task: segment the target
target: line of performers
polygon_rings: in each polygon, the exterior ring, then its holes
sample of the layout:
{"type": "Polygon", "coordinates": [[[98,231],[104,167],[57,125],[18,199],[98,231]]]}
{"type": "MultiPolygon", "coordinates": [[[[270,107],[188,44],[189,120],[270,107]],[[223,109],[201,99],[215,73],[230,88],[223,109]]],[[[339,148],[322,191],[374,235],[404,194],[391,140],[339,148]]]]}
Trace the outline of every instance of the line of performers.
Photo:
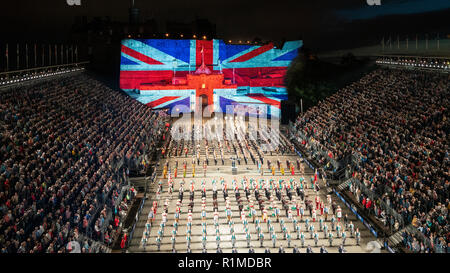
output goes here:
{"type": "MultiPolygon", "coordinates": [[[[251,236],[248,227],[247,213],[255,225],[256,235],[262,247],[264,238],[260,223],[266,223],[274,248],[278,239],[272,223],[272,219],[278,223],[283,234],[283,239],[287,240],[289,248],[291,243],[291,234],[285,221],[280,215],[281,213],[273,198],[272,192],[274,192],[277,199],[281,202],[287,221],[291,223],[294,231],[304,247],[305,239],[300,223],[305,222],[305,231],[309,233],[317,246],[320,236],[319,232],[315,231],[311,222],[319,221],[319,231],[323,233],[323,237],[328,239],[330,246],[332,246],[334,238],[332,231],[335,231],[337,238],[342,238],[342,245],[345,245],[348,230],[351,237],[355,237],[358,245],[360,241],[360,232],[346,216],[342,217],[342,209],[331,201],[331,195],[327,196],[327,205],[322,201],[317,193],[314,180],[311,181],[311,186],[316,192],[314,201],[306,200],[304,190],[308,187],[303,178],[298,183],[293,179],[286,181],[280,179],[277,184],[273,179],[268,180],[260,179],[258,184],[255,179],[248,179],[244,177],[241,182],[248,204],[246,208],[240,194],[239,186],[236,180],[231,180],[235,195],[248,247],[250,247],[251,236]],[[292,192],[295,188],[299,200],[292,207],[292,192]],[[265,207],[263,199],[259,191],[264,191],[270,205],[265,207]],[[324,221],[328,220],[331,206],[332,210],[331,220],[331,230],[324,221]],[[258,204],[261,215],[260,221],[254,203],[258,204]],[[305,211],[309,211],[309,217],[305,217],[305,211]],[[254,194],[256,201],[251,200],[254,194]],[[294,208],[296,216],[292,215],[294,208]],[[285,191],[285,195],[281,195],[282,191],[285,191]]],[[[234,249],[236,238],[234,231],[233,215],[228,194],[228,183],[221,177],[220,182],[225,203],[225,214],[230,230],[232,245],[234,249]]],[[[186,242],[188,249],[190,249],[195,190],[193,181],[191,181],[189,192],[189,199],[186,228],[186,242]]],[[[219,216],[217,182],[214,178],[212,182],[213,212],[214,225],[216,229],[216,239],[217,247],[220,248],[219,216]]],[[[184,194],[184,180],[181,180],[178,198],[175,210],[172,234],[172,245],[175,250],[176,237],[184,194]]],[[[147,243],[153,222],[156,216],[159,198],[158,193],[162,192],[162,182],[160,181],[158,186],[157,197],[149,213],[142,241],[144,249],[147,243]]],[[[167,220],[167,215],[170,201],[167,197],[164,204],[156,240],[156,244],[159,252],[167,220]]],[[[201,186],[202,206],[200,215],[202,220],[202,233],[205,249],[206,241],[206,221],[207,217],[206,200],[206,184],[203,179],[201,186]]],[[[169,194],[173,186],[173,180],[169,179],[169,194]]]]}

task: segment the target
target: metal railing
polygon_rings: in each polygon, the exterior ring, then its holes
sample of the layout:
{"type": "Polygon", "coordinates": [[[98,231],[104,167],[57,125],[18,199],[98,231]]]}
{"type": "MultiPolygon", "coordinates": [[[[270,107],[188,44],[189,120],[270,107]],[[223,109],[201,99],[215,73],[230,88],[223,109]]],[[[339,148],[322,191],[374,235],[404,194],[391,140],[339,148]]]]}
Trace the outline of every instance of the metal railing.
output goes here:
{"type": "Polygon", "coordinates": [[[21,74],[29,72],[37,72],[50,69],[55,69],[71,67],[75,67],[89,64],[91,62],[87,61],[83,61],[83,62],[72,63],[68,64],[64,64],[48,66],[38,67],[26,69],[8,71],[4,72],[0,72],[0,77],[9,77],[10,75],[21,74]]]}
{"type": "Polygon", "coordinates": [[[433,244],[430,239],[423,234],[419,229],[411,225],[409,229],[405,230],[408,232],[413,234],[414,235],[430,249],[431,249],[436,253],[444,253],[444,249],[438,244],[433,244]]]}
{"type": "Polygon", "coordinates": [[[361,192],[373,201],[377,203],[384,212],[388,215],[393,216],[395,220],[399,223],[399,229],[401,229],[405,227],[406,226],[403,217],[399,214],[391,207],[384,202],[381,197],[381,196],[378,195],[372,190],[358,179],[354,178],[351,178],[351,183],[359,189],[361,190],[361,192]]]}
{"type": "Polygon", "coordinates": [[[128,248],[132,240],[136,226],[139,220],[140,215],[145,204],[146,198],[144,198],[146,197],[142,198],[141,203],[135,217],[135,220],[127,238],[126,247],[127,248],[128,248]]]}

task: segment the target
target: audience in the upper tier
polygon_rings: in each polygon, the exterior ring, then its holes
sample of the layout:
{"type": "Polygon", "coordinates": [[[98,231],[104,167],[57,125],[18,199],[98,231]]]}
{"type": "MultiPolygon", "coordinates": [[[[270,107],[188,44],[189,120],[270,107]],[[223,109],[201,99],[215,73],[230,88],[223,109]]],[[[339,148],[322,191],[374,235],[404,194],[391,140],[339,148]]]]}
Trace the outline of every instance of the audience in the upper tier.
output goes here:
{"type": "MultiPolygon", "coordinates": [[[[126,194],[119,201],[121,186],[126,182],[128,171],[127,167],[156,146],[164,124],[161,115],[119,91],[114,91],[85,74],[54,80],[27,87],[21,87],[0,93],[0,253],[43,253],[67,252],[66,244],[70,241],[77,240],[79,234],[91,235],[87,231],[91,224],[93,239],[98,240],[102,238],[107,245],[111,243],[111,239],[124,215],[121,211],[126,210],[126,194]]],[[[80,245],[85,251],[94,251],[88,239],[80,245]]]]}
{"type": "MultiPolygon", "coordinates": [[[[389,69],[378,69],[356,82],[327,98],[298,118],[295,124],[297,131],[293,133],[296,140],[307,148],[316,145],[328,152],[328,156],[340,161],[354,154],[360,162],[353,176],[361,181],[378,196],[378,200],[370,200],[369,211],[380,215],[382,211],[373,209],[379,200],[383,200],[399,214],[406,225],[413,223],[430,241],[433,248],[448,248],[450,242],[449,221],[448,211],[450,207],[449,196],[449,136],[450,74],[389,69]]],[[[415,251],[421,248],[412,242],[412,236],[406,236],[405,245],[415,251]]],[[[367,195],[359,198],[366,201],[364,205],[368,205],[367,195]]]]}

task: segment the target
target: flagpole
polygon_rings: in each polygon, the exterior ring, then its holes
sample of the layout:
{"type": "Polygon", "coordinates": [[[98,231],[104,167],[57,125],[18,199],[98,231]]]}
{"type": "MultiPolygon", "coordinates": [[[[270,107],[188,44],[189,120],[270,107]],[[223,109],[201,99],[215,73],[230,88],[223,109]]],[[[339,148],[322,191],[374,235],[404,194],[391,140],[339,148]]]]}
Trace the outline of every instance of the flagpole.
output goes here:
{"type": "Polygon", "coordinates": [[[25,46],[26,54],[26,67],[28,70],[28,47],[26,42],[26,48],[25,46]]]}
{"type": "Polygon", "coordinates": [[[301,113],[303,116],[303,102],[302,97],[300,101],[301,109],[301,113]]]}
{"type": "Polygon", "coordinates": [[[8,44],[6,44],[6,71],[10,70],[9,69],[9,55],[8,48],[8,44]]]}
{"type": "Polygon", "coordinates": [[[35,42],[34,47],[34,67],[37,67],[37,50],[36,46],[37,46],[35,42]]]}
{"type": "Polygon", "coordinates": [[[19,43],[17,43],[17,70],[19,70],[20,64],[20,56],[19,43]]]}

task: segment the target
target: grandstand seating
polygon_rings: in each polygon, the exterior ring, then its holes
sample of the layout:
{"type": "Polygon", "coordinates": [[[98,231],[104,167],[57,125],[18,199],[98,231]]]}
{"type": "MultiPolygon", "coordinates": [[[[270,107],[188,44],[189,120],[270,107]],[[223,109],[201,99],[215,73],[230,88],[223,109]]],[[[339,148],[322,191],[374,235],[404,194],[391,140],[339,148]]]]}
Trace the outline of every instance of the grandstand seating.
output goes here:
{"type": "MultiPolygon", "coordinates": [[[[381,200],[388,204],[399,215],[405,226],[411,224],[420,230],[429,243],[422,247],[412,247],[412,235],[405,234],[404,244],[415,251],[443,251],[450,241],[449,235],[448,212],[450,207],[449,196],[449,119],[450,77],[448,73],[381,68],[372,72],[354,83],[322,101],[296,120],[293,138],[306,149],[315,148],[327,151],[328,157],[340,161],[351,158],[357,159],[348,161],[340,167],[345,168],[350,164],[353,172],[353,177],[358,179],[378,197],[370,202],[369,212],[379,216],[386,213],[379,204],[381,200]]],[[[360,194],[359,199],[366,202],[366,195],[360,194]]]]}
{"type": "Polygon", "coordinates": [[[109,238],[118,227],[124,215],[121,211],[126,210],[126,203],[118,199],[122,186],[127,181],[129,168],[155,147],[162,131],[164,112],[155,112],[121,92],[111,89],[84,73],[0,92],[0,252],[5,253],[16,253],[67,252],[66,245],[69,241],[80,240],[85,251],[105,250],[101,247],[89,247],[97,244],[92,239],[97,240],[109,238]],[[79,240],[79,234],[84,237],[79,240]]]}

